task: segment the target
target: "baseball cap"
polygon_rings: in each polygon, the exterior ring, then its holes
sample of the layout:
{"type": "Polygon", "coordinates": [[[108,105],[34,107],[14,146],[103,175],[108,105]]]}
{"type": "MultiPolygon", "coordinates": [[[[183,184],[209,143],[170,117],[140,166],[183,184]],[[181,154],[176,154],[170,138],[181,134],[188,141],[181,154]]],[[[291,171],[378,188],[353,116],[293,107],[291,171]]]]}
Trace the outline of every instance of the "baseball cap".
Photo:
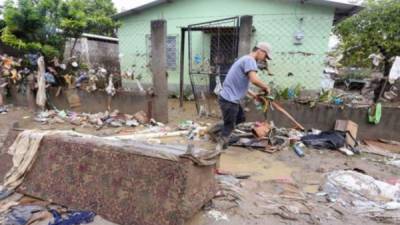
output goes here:
{"type": "Polygon", "coordinates": [[[257,48],[266,52],[267,54],[267,58],[270,60],[272,60],[271,53],[272,53],[271,49],[271,45],[269,43],[265,42],[259,42],[256,46],[257,48]]]}

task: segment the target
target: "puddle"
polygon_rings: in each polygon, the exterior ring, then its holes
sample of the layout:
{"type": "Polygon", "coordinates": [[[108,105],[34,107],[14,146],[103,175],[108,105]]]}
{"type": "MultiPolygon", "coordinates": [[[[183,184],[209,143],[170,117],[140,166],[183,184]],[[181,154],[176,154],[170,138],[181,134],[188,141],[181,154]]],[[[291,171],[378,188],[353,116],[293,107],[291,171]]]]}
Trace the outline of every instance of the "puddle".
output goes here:
{"type": "Polygon", "coordinates": [[[286,164],[280,161],[274,160],[271,155],[259,151],[237,150],[230,150],[221,156],[220,166],[222,171],[225,171],[233,173],[248,173],[252,175],[251,178],[252,180],[261,181],[265,181],[277,179],[284,179],[291,178],[292,172],[294,172],[295,168],[291,168],[286,164]]]}
{"type": "Polygon", "coordinates": [[[308,185],[304,187],[303,190],[303,191],[307,193],[314,194],[318,192],[319,192],[319,185],[308,185]]]}

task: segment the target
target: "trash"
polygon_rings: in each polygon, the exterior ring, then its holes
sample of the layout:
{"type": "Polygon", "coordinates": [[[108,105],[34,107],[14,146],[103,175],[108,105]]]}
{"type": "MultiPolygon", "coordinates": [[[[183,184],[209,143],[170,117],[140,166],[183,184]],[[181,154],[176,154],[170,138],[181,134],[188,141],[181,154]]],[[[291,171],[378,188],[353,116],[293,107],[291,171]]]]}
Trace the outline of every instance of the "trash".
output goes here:
{"type": "Polygon", "coordinates": [[[56,211],[54,210],[50,210],[50,211],[54,218],[54,222],[48,224],[51,225],[75,225],[91,223],[96,215],[94,212],[86,211],[71,211],[66,214],[68,215],[62,215],[56,211]]]}
{"type": "Polygon", "coordinates": [[[387,150],[381,148],[375,145],[373,142],[369,141],[364,141],[366,144],[362,150],[362,152],[378,155],[391,158],[394,159],[400,159],[400,154],[393,153],[387,150]]]}
{"type": "Polygon", "coordinates": [[[345,146],[346,141],[345,140],[345,132],[337,131],[324,131],[326,132],[322,132],[318,135],[313,135],[313,134],[302,137],[301,140],[306,146],[311,147],[318,149],[327,149],[336,150],[340,148],[345,146]]]}
{"type": "Polygon", "coordinates": [[[112,121],[111,123],[110,121],[110,125],[113,127],[121,127],[124,125],[119,121],[112,121]]]}
{"type": "Polygon", "coordinates": [[[219,211],[215,210],[210,210],[212,211],[208,211],[207,214],[209,217],[213,218],[217,221],[222,221],[220,220],[229,221],[228,216],[225,214],[219,211]]]}
{"type": "Polygon", "coordinates": [[[52,84],[56,84],[56,79],[55,81],[54,75],[48,72],[46,72],[45,75],[45,81],[48,83],[52,84]]]}
{"type": "Polygon", "coordinates": [[[354,154],[354,152],[353,152],[347,148],[346,147],[342,147],[338,149],[339,151],[349,156],[355,155],[354,154]]]}
{"type": "Polygon", "coordinates": [[[368,122],[372,124],[379,124],[382,116],[382,107],[381,103],[378,103],[372,106],[368,109],[368,122]]]}
{"type": "Polygon", "coordinates": [[[160,139],[150,138],[146,140],[146,143],[151,144],[161,144],[162,143],[160,139]]]}
{"type": "Polygon", "coordinates": [[[133,116],[139,123],[144,124],[148,122],[149,120],[148,116],[147,115],[144,111],[140,111],[138,112],[133,116]]]}
{"type": "Polygon", "coordinates": [[[9,213],[7,215],[5,219],[5,225],[24,225],[28,223],[33,214],[45,210],[45,208],[38,206],[32,206],[29,205],[25,206],[17,206],[13,207],[9,213]]]}
{"type": "Polygon", "coordinates": [[[390,84],[394,84],[395,81],[399,78],[400,78],[400,57],[398,56],[394,58],[396,59],[395,60],[390,71],[389,76],[389,82],[390,84]]]}
{"type": "Polygon", "coordinates": [[[400,146],[400,142],[391,140],[382,139],[378,139],[380,142],[393,145],[397,145],[400,146]]]}
{"type": "Polygon", "coordinates": [[[133,127],[139,126],[139,122],[137,120],[133,119],[132,120],[128,120],[125,122],[126,126],[133,127]]]}
{"type": "Polygon", "coordinates": [[[252,128],[252,133],[258,138],[263,138],[267,137],[270,131],[271,131],[271,127],[269,123],[268,122],[264,122],[262,123],[257,123],[253,129],[252,128]]]}
{"type": "Polygon", "coordinates": [[[357,124],[350,120],[337,120],[335,126],[335,130],[338,131],[344,131],[344,132],[348,131],[351,135],[352,136],[351,138],[349,134],[346,134],[346,143],[351,146],[355,148],[357,143],[353,140],[357,138],[358,126],[357,124]]]}
{"type": "Polygon", "coordinates": [[[327,195],[328,198],[334,201],[339,199],[349,207],[354,207],[358,213],[362,213],[377,212],[385,210],[391,210],[400,209],[400,185],[393,185],[377,180],[370,176],[353,171],[335,171],[327,175],[326,181],[322,188],[327,195]]]}
{"type": "Polygon", "coordinates": [[[110,75],[108,85],[106,88],[106,93],[107,91],[108,95],[113,96],[116,94],[116,90],[114,86],[113,79],[113,75],[110,75]]]}
{"type": "Polygon", "coordinates": [[[71,63],[72,66],[76,68],[77,67],[79,66],[77,62],[75,61],[71,63]]]}
{"type": "Polygon", "coordinates": [[[304,155],[305,157],[304,152],[298,143],[296,144],[295,145],[294,143],[293,148],[295,152],[299,157],[304,157],[304,155]]]}
{"type": "Polygon", "coordinates": [[[2,114],[6,114],[8,111],[6,107],[2,106],[0,106],[0,113],[2,114]]]}
{"type": "Polygon", "coordinates": [[[391,165],[392,165],[400,168],[400,160],[393,160],[391,161],[390,161],[386,164],[391,165]]]}
{"type": "Polygon", "coordinates": [[[63,110],[60,111],[56,114],[61,118],[66,118],[67,117],[67,113],[63,110]]]}

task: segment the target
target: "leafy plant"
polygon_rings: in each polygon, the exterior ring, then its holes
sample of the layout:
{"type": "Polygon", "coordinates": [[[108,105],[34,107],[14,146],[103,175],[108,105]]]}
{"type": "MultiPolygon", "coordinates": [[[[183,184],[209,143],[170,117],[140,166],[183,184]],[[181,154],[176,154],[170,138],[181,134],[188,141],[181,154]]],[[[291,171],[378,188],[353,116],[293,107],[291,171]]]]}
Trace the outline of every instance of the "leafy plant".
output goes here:
{"type": "Polygon", "coordinates": [[[385,74],[389,74],[390,66],[389,60],[394,56],[398,55],[400,51],[400,16],[400,0],[367,0],[362,11],[340,23],[335,27],[334,32],[338,35],[341,40],[341,49],[344,53],[344,57],[342,63],[347,66],[365,67],[370,65],[369,55],[373,53],[380,53],[385,57],[384,68],[383,67],[385,74]]]}

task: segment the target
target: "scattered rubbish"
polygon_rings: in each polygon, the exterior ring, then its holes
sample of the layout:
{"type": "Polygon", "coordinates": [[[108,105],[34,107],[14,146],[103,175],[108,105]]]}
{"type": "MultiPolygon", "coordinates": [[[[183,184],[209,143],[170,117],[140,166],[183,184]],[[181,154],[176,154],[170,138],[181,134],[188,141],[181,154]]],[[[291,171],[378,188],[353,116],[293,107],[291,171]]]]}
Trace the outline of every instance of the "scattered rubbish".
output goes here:
{"type": "Polygon", "coordinates": [[[301,138],[301,140],[306,146],[311,147],[318,149],[328,149],[335,150],[345,146],[345,134],[344,132],[336,131],[325,131],[317,135],[311,134],[312,135],[307,135],[301,138]]]}
{"type": "Polygon", "coordinates": [[[391,140],[382,139],[378,139],[380,142],[393,145],[397,145],[400,146],[400,142],[391,140]]]}
{"type": "Polygon", "coordinates": [[[368,122],[375,125],[379,124],[382,116],[382,107],[381,103],[378,103],[372,106],[368,109],[368,122]]]}
{"type": "Polygon", "coordinates": [[[67,111],[63,110],[59,111],[56,110],[40,111],[33,120],[41,123],[63,123],[67,122],[73,125],[79,126],[83,125],[88,126],[93,126],[99,129],[103,128],[104,126],[117,127],[136,127],[141,125],[145,125],[161,127],[165,125],[154,120],[148,121],[146,113],[142,112],[139,112],[134,115],[121,114],[117,109],[110,113],[107,111],[93,114],[85,113],[78,113],[71,111],[67,111]],[[134,119],[134,117],[141,120],[134,119]],[[149,125],[148,122],[152,122],[149,125]]]}
{"type": "Polygon", "coordinates": [[[145,141],[149,144],[161,144],[162,143],[160,139],[150,138],[145,141]]]}
{"type": "Polygon", "coordinates": [[[393,160],[391,161],[390,161],[386,164],[391,165],[392,165],[400,168],[400,160],[393,160]]]}
{"type": "Polygon", "coordinates": [[[144,111],[140,111],[138,112],[133,116],[138,122],[143,124],[148,122],[149,120],[149,119],[147,115],[144,111]]]}
{"type": "Polygon", "coordinates": [[[8,111],[6,107],[2,106],[0,106],[0,113],[2,114],[6,114],[8,111]]]}
{"type": "Polygon", "coordinates": [[[96,215],[94,212],[86,211],[71,211],[66,214],[68,215],[62,215],[56,211],[54,210],[50,210],[54,218],[54,222],[48,224],[51,225],[75,225],[91,223],[96,215]]]}
{"type": "Polygon", "coordinates": [[[304,152],[300,146],[299,144],[295,144],[294,143],[293,148],[295,152],[299,157],[303,157],[305,156],[304,152]]]}
{"type": "Polygon", "coordinates": [[[346,155],[350,156],[354,155],[354,152],[345,147],[340,147],[342,148],[338,148],[338,150],[346,155]]]}
{"type": "Polygon", "coordinates": [[[352,121],[348,120],[337,120],[335,126],[335,130],[338,131],[349,132],[349,135],[347,132],[346,137],[346,143],[351,146],[354,147],[358,146],[355,140],[357,138],[358,126],[357,124],[352,121]],[[350,135],[351,133],[351,137],[350,135]]]}
{"type": "Polygon", "coordinates": [[[387,210],[395,210],[400,209],[400,185],[393,185],[377,180],[370,176],[353,171],[335,171],[327,175],[326,182],[323,186],[323,189],[327,196],[332,201],[340,200],[342,202],[348,207],[354,207],[357,213],[362,213],[377,212],[387,210]]]}
{"type": "Polygon", "coordinates": [[[6,215],[5,222],[6,225],[26,225],[34,213],[36,213],[45,210],[45,208],[38,206],[32,206],[28,205],[26,206],[14,206],[8,214],[6,215]]]}
{"type": "Polygon", "coordinates": [[[389,76],[389,82],[390,84],[394,84],[395,81],[399,78],[400,78],[400,57],[398,56],[394,58],[396,59],[395,60],[390,71],[389,76]]]}
{"type": "Polygon", "coordinates": [[[271,131],[271,127],[269,123],[265,122],[261,123],[256,123],[256,124],[252,130],[252,134],[253,133],[255,137],[259,138],[263,138],[267,137],[270,131],[271,131]]]}
{"type": "Polygon", "coordinates": [[[217,221],[222,221],[220,220],[229,221],[228,216],[225,214],[219,211],[215,210],[211,210],[207,212],[207,215],[212,218],[213,218],[217,221]]]}
{"type": "Polygon", "coordinates": [[[369,141],[364,141],[366,144],[366,146],[363,146],[362,152],[367,153],[378,155],[391,158],[394,159],[400,159],[400,154],[397,154],[381,148],[375,145],[373,142],[369,141]]]}
{"type": "Polygon", "coordinates": [[[137,120],[133,119],[134,120],[128,120],[125,122],[126,126],[133,127],[139,126],[139,122],[137,120]]]}

